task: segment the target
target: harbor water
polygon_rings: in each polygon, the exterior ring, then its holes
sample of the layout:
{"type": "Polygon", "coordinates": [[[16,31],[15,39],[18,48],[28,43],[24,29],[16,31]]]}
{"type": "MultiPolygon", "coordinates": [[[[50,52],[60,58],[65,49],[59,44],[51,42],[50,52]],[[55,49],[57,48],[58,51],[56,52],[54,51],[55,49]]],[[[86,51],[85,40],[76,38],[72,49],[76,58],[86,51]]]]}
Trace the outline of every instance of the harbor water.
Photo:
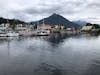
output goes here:
{"type": "Polygon", "coordinates": [[[47,36],[29,37],[15,37],[11,38],[9,36],[8,38],[0,37],[0,75],[100,75],[100,38],[99,36],[81,35],[67,35],[59,34],[55,34],[53,35],[47,36]]]}

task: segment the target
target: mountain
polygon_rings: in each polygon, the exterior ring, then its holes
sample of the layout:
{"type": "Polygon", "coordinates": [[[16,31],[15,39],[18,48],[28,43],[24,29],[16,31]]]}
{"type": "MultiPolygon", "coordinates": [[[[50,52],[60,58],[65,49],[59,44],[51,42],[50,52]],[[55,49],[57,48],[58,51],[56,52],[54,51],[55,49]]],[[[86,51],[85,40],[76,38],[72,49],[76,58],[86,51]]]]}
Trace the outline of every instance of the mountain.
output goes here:
{"type": "Polygon", "coordinates": [[[53,14],[50,16],[41,20],[35,22],[31,22],[31,24],[33,24],[37,25],[38,22],[40,24],[38,25],[43,24],[43,20],[45,24],[54,25],[63,25],[69,27],[79,27],[79,25],[72,22],[68,20],[62,16],[58,14],[54,14],[56,13],[53,14]]]}
{"type": "Polygon", "coordinates": [[[82,26],[86,25],[88,23],[86,21],[82,21],[78,20],[79,21],[72,21],[75,23],[82,26]]]}
{"type": "Polygon", "coordinates": [[[8,23],[9,22],[11,24],[27,24],[25,22],[15,19],[7,19],[0,17],[0,24],[4,23],[8,23]]]}

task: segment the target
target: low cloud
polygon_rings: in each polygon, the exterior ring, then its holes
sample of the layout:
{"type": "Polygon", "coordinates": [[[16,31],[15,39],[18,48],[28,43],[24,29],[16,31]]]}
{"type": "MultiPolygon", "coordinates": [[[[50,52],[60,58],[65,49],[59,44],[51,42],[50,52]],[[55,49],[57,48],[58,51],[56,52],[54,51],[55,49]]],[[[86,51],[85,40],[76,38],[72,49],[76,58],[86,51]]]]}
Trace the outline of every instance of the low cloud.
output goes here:
{"type": "Polygon", "coordinates": [[[95,17],[91,20],[93,21],[96,21],[97,18],[99,18],[100,14],[99,15],[100,11],[100,7],[99,9],[100,5],[99,0],[94,0],[96,1],[92,0],[60,0],[62,1],[56,0],[35,0],[37,1],[31,0],[23,0],[25,1],[21,0],[0,0],[0,16],[3,17],[10,18],[14,18],[19,19],[25,21],[33,21],[38,20],[44,17],[46,17],[52,14],[53,13],[57,13],[62,15],[66,18],[70,20],[80,20],[82,19],[83,21],[83,17],[86,21],[87,19],[88,21],[89,17],[95,17]]]}

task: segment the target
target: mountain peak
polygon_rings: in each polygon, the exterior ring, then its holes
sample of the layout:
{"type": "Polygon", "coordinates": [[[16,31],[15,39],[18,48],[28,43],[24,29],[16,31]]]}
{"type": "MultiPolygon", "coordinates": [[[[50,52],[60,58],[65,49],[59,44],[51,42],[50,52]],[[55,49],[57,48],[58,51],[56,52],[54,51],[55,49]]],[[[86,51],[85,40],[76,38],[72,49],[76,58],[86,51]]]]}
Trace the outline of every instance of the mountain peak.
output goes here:
{"type": "Polygon", "coordinates": [[[49,15],[49,19],[50,17],[57,18],[61,18],[66,19],[64,17],[58,14],[54,13],[50,16],[49,15]]]}
{"type": "Polygon", "coordinates": [[[71,22],[62,16],[58,14],[54,13],[52,15],[39,21],[36,22],[33,22],[33,24],[37,24],[37,22],[40,24],[43,24],[43,20],[45,24],[54,25],[63,25],[69,27],[78,27],[78,25],[72,22],[71,22]]]}
{"type": "Polygon", "coordinates": [[[61,16],[59,14],[55,13],[54,13],[50,16],[61,16]]]}

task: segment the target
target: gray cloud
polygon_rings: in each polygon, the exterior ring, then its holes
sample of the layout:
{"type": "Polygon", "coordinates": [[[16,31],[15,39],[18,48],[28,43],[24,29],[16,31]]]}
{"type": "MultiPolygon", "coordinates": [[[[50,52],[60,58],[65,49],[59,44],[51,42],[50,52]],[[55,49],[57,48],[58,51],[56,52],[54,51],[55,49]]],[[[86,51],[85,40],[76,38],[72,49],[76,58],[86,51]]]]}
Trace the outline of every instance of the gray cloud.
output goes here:
{"type": "Polygon", "coordinates": [[[93,22],[97,20],[98,21],[100,10],[100,5],[99,0],[94,0],[96,1],[92,0],[23,0],[25,1],[21,0],[0,0],[0,16],[4,17],[15,18],[26,21],[32,21],[40,19],[44,17],[46,17],[52,14],[52,13],[56,13],[60,14],[64,16],[70,20],[76,20],[80,19],[89,20],[89,17],[95,17],[91,20],[89,21],[93,21],[93,22]]]}
{"type": "Polygon", "coordinates": [[[54,12],[61,12],[62,7],[58,6],[54,6],[56,7],[50,7],[38,8],[34,8],[32,7],[24,10],[23,12],[27,13],[28,14],[50,14],[54,12]]]}

